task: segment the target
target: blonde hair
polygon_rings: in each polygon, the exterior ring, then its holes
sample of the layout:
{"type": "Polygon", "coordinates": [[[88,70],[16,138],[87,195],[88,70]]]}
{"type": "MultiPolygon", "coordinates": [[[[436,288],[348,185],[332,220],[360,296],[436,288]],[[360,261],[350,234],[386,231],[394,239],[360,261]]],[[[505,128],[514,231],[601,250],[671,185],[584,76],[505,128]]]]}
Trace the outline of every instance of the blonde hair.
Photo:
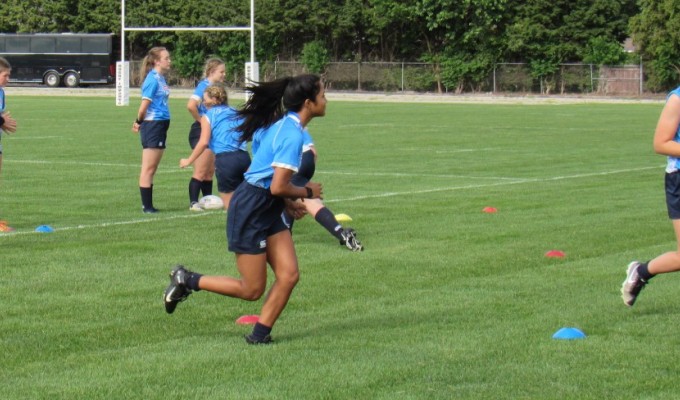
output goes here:
{"type": "Polygon", "coordinates": [[[11,71],[11,66],[10,64],[5,58],[1,57],[0,58],[0,72],[11,71]]]}
{"type": "Polygon", "coordinates": [[[167,51],[166,47],[158,46],[159,47],[154,47],[149,50],[147,54],[143,59],[141,68],[140,73],[140,82],[144,81],[148,73],[153,69],[156,62],[160,60],[161,54],[163,51],[167,51]]]}
{"type": "Polygon", "coordinates": [[[215,105],[223,105],[228,103],[228,97],[227,93],[226,88],[223,84],[216,83],[206,88],[205,93],[211,98],[215,100],[215,105]]]}
{"type": "Polygon", "coordinates": [[[207,78],[214,70],[220,66],[225,64],[224,61],[218,58],[211,58],[206,61],[206,62],[204,66],[204,78],[207,78]]]}

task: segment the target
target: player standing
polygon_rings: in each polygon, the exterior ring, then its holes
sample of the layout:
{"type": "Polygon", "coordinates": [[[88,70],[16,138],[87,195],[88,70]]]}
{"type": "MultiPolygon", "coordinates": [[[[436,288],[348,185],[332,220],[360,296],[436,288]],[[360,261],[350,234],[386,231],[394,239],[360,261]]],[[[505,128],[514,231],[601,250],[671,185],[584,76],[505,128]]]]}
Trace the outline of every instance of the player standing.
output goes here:
{"type": "MultiPolygon", "coordinates": [[[[207,87],[216,83],[221,83],[225,80],[226,68],[224,63],[221,59],[215,58],[211,58],[206,61],[204,68],[204,78],[197,85],[187,104],[187,108],[194,120],[190,128],[188,141],[192,150],[195,148],[201,136],[201,122],[202,116],[206,114],[207,110],[205,103],[203,101],[203,95],[207,87]]],[[[212,179],[215,172],[215,160],[213,151],[204,151],[199,153],[198,158],[193,161],[193,173],[188,186],[190,205],[189,209],[192,211],[202,211],[202,208],[198,205],[199,193],[205,196],[212,194],[213,183],[212,179]]]]}
{"type": "Polygon", "coordinates": [[[236,110],[227,105],[227,91],[223,85],[216,84],[206,88],[203,95],[204,99],[203,104],[209,108],[201,119],[201,134],[191,154],[188,158],[180,160],[180,167],[185,168],[201,159],[208,149],[214,155],[214,162],[218,184],[218,191],[226,209],[227,209],[233,192],[244,179],[244,174],[250,165],[251,160],[247,150],[247,142],[240,142],[240,133],[236,129],[241,122],[236,110]]]}
{"type": "Polygon", "coordinates": [[[139,133],[143,150],[141,170],[139,180],[139,184],[143,213],[155,213],[160,211],[153,206],[153,179],[162,158],[166,145],[167,135],[170,123],[170,114],[168,103],[170,91],[164,76],[169,72],[171,64],[170,53],[163,47],[153,47],[142,61],[141,76],[143,80],[142,91],[142,100],[135,120],[132,127],[133,132],[139,133]]]}

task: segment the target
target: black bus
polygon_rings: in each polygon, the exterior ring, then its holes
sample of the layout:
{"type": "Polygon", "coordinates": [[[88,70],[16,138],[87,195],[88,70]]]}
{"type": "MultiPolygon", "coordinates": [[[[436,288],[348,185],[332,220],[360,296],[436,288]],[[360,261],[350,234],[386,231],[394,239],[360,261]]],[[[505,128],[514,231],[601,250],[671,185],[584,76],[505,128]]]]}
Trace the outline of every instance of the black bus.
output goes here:
{"type": "Polygon", "coordinates": [[[115,57],[113,45],[113,34],[79,34],[63,33],[61,34],[0,34],[0,55],[8,60],[12,67],[10,82],[25,83],[43,83],[51,87],[56,87],[62,85],[69,87],[76,87],[82,84],[109,84],[115,82],[115,57]]]}

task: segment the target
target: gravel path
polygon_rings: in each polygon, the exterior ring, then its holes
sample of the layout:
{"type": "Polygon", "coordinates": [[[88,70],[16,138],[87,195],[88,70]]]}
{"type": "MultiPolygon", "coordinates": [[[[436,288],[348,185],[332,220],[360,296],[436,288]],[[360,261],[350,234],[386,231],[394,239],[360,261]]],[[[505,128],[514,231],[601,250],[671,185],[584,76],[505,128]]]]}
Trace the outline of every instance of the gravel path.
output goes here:
{"type": "MultiPolygon", "coordinates": [[[[394,93],[364,92],[336,92],[330,91],[325,94],[330,101],[358,101],[391,102],[434,103],[474,103],[497,104],[568,104],[591,103],[625,103],[629,104],[642,103],[662,103],[666,100],[664,95],[650,95],[646,97],[629,97],[623,98],[592,95],[572,95],[564,96],[554,95],[548,96],[532,94],[525,95],[509,94],[464,94],[460,95],[444,94],[394,93]]],[[[59,88],[16,86],[5,87],[5,91],[8,96],[56,96],[111,97],[112,101],[115,100],[115,88],[111,87],[69,88],[59,88]]],[[[170,94],[174,98],[189,98],[193,90],[173,87],[170,94]]],[[[130,102],[139,98],[140,94],[139,88],[130,88],[130,102]]],[[[229,92],[230,98],[243,98],[245,94],[241,91],[229,92]]]]}

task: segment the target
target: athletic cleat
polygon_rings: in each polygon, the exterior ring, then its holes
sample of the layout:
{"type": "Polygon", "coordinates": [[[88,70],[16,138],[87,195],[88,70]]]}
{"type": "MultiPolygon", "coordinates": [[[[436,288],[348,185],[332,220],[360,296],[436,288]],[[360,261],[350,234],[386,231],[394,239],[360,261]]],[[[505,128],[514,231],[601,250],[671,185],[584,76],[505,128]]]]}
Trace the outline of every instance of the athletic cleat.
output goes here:
{"type": "Polygon", "coordinates": [[[205,210],[200,206],[200,205],[198,202],[192,202],[189,208],[190,211],[197,212],[201,212],[205,210]]]}
{"type": "Polygon", "coordinates": [[[177,265],[170,273],[170,284],[166,289],[163,296],[166,312],[172,315],[178,303],[185,300],[193,292],[186,287],[186,281],[191,272],[187,270],[181,265],[177,265]]]}
{"type": "Polygon", "coordinates": [[[267,344],[273,343],[273,340],[270,335],[265,336],[262,340],[256,340],[252,334],[249,334],[244,336],[245,340],[247,343],[252,345],[267,344]]]}
{"type": "Polygon", "coordinates": [[[638,269],[641,264],[637,261],[633,261],[628,265],[627,272],[627,277],[622,284],[621,290],[623,302],[628,306],[631,307],[635,304],[636,299],[640,292],[647,284],[638,274],[638,269]]]}
{"type": "Polygon", "coordinates": [[[159,212],[159,210],[153,207],[149,208],[143,208],[143,213],[150,214],[154,214],[159,212]]]}
{"type": "Polygon", "coordinates": [[[356,237],[356,232],[351,228],[344,228],[341,233],[342,239],[340,240],[340,244],[346,246],[350,250],[354,252],[363,251],[364,248],[360,241],[356,237]]]}

